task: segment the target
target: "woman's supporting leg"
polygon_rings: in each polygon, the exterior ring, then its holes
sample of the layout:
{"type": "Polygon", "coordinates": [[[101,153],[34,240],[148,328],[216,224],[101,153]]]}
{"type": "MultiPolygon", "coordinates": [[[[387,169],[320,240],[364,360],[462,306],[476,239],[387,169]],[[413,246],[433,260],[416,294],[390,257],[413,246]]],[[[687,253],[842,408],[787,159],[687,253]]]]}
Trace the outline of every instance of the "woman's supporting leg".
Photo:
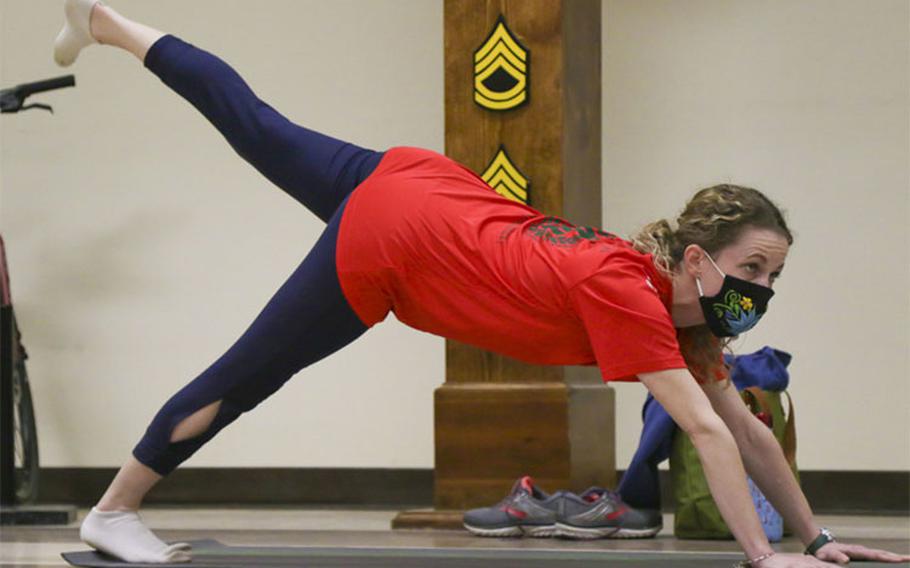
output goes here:
{"type": "Polygon", "coordinates": [[[133,457],[123,467],[84,524],[86,542],[121,559],[141,553],[145,561],[156,562],[162,552],[136,550],[138,539],[133,540],[104,523],[103,511],[135,511],[154,484],[188,458],[219,431],[279,389],[296,372],[342,348],[364,333],[367,329],[343,296],[335,267],[335,246],[344,203],[336,212],[311,252],[267,304],[248,329],[228,351],[200,375],[171,398],[157,414],[133,452],[133,457]]]}
{"type": "Polygon", "coordinates": [[[244,412],[251,410],[285,383],[294,373],[345,346],[365,332],[366,328],[343,296],[335,267],[335,246],[343,208],[339,209],[307,257],[272,298],[250,327],[224,355],[171,399],[161,410],[134,451],[135,458],[164,476],[195,452],[200,446],[244,412]],[[185,434],[179,431],[182,425],[186,426],[185,434]]]}
{"type": "Polygon", "coordinates": [[[131,456],[121,468],[101,498],[95,506],[99,511],[118,511],[122,512],[138,510],[146,494],[164,477],[131,456]]]}
{"type": "Polygon", "coordinates": [[[175,37],[126,18],[107,6],[97,3],[91,12],[90,33],[101,43],[119,47],[130,52],[167,85],[193,105],[219,130],[236,152],[267,178],[309,209],[326,223],[343,200],[376,168],[383,154],[333,138],[294,124],[256,96],[239,74],[222,60],[175,37]]]}

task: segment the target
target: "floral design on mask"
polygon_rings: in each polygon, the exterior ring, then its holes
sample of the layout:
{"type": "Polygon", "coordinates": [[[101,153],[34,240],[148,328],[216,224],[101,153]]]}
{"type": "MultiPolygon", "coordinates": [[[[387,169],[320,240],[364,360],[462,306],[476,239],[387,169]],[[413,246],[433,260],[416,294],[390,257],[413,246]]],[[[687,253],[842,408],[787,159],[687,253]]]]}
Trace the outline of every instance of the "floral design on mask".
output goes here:
{"type": "Polygon", "coordinates": [[[761,316],[754,309],[752,299],[743,295],[735,290],[730,290],[725,294],[723,303],[714,303],[713,307],[717,316],[723,319],[728,328],[733,334],[737,335],[750,329],[755,325],[761,316]]]}

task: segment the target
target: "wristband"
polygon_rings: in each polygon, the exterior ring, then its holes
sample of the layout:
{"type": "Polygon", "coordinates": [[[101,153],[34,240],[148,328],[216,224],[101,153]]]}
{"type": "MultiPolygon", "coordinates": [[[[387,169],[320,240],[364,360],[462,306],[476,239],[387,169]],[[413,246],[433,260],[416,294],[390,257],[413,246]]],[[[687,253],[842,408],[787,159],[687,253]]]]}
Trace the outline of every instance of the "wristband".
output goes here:
{"type": "Polygon", "coordinates": [[[808,546],[804,552],[805,555],[812,555],[825,545],[831,542],[835,542],[835,536],[826,528],[822,527],[820,530],[820,534],[808,546]]]}
{"type": "Polygon", "coordinates": [[[767,559],[775,555],[774,551],[771,552],[752,559],[741,561],[733,565],[733,568],[757,568],[757,563],[767,559]]]}

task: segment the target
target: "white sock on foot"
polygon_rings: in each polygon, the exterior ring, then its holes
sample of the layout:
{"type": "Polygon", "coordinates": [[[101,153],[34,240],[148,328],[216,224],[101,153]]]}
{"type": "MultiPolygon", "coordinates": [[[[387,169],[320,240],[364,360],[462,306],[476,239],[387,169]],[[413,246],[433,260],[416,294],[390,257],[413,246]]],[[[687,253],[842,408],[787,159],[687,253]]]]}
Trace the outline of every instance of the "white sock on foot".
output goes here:
{"type": "Polygon", "coordinates": [[[81,524],[80,537],[82,541],[98,550],[128,562],[139,563],[175,563],[191,561],[190,545],[186,543],[179,543],[168,545],[155,536],[144,524],[137,512],[102,512],[93,507],[81,524]]]}
{"type": "Polygon", "coordinates": [[[54,58],[58,65],[66,67],[73,63],[82,49],[87,46],[97,42],[91,34],[90,25],[90,19],[93,7],[100,0],[64,0],[64,6],[65,20],[64,25],[57,37],[54,44],[54,58]]]}

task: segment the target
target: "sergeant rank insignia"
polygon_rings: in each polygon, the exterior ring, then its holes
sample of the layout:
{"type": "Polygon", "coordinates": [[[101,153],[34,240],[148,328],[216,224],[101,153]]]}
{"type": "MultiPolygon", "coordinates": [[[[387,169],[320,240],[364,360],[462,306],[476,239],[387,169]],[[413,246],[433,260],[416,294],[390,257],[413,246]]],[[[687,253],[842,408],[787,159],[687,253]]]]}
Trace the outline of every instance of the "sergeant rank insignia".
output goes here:
{"type": "Polygon", "coordinates": [[[507,27],[504,19],[501,15],[487,39],[474,53],[474,101],[481,107],[495,111],[504,111],[516,108],[528,102],[529,69],[530,65],[530,53],[518,40],[507,27]]]}
{"type": "Polygon", "coordinates": [[[497,193],[505,197],[521,203],[528,204],[529,200],[529,183],[527,179],[511,161],[504,147],[500,146],[498,152],[481,177],[497,193]]]}

